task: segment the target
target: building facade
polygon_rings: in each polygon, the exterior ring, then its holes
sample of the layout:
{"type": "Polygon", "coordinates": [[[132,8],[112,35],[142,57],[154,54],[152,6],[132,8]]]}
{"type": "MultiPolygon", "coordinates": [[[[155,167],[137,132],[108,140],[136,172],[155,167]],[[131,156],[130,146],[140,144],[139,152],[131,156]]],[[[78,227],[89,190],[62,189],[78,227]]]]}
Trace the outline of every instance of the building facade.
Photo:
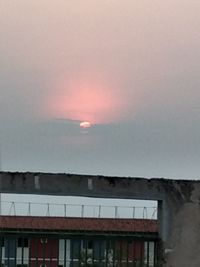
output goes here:
{"type": "Polygon", "coordinates": [[[66,267],[93,266],[100,267],[107,266],[126,267],[130,266],[135,267],[156,267],[158,260],[158,228],[156,220],[134,219],[108,219],[86,218],[35,217],[22,216],[0,216],[0,263],[2,267],[66,267]]]}

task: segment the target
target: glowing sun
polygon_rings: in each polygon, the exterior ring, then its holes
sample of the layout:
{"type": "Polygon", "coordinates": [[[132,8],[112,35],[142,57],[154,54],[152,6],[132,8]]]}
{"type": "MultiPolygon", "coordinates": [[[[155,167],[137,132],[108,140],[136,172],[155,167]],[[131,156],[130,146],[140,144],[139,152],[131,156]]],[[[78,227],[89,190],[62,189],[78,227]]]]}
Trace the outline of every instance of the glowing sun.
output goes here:
{"type": "Polygon", "coordinates": [[[90,122],[88,121],[83,121],[80,123],[80,127],[86,129],[86,128],[90,128],[92,126],[90,122]]]}

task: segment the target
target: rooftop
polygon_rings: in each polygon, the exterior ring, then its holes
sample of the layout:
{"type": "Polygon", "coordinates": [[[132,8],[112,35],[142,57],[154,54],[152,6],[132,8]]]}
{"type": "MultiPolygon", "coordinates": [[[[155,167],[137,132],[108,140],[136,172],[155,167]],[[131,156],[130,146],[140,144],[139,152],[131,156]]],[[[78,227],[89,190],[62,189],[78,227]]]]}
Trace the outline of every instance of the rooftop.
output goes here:
{"type": "Polygon", "coordinates": [[[52,217],[44,217],[22,216],[0,216],[0,231],[34,231],[41,231],[39,230],[48,231],[68,231],[75,232],[79,231],[94,232],[110,232],[127,233],[125,232],[134,233],[150,233],[154,234],[158,232],[158,225],[157,220],[141,219],[128,219],[94,218],[74,218],[52,217]]]}

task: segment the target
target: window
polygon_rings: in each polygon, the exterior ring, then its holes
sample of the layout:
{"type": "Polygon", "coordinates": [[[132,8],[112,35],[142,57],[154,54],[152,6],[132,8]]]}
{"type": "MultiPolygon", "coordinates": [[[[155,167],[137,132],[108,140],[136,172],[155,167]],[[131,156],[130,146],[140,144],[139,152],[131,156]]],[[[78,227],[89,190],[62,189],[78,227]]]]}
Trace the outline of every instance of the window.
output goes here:
{"type": "Polygon", "coordinates": [[[17,243],[18,247],[28,247],[28,238],[18,238],[17,243]]]}
{"type": "Polygon", "coordinates": [[[4,238],[2,238],[4,237],[0,238],[0,246],[3,247],[4,247],[4,238]]]}
{"type": "Polygon", "coordinates": [[[93,242],[92,241],[88,241],[88,249],[92,249],[93,247],[93,242]]]}

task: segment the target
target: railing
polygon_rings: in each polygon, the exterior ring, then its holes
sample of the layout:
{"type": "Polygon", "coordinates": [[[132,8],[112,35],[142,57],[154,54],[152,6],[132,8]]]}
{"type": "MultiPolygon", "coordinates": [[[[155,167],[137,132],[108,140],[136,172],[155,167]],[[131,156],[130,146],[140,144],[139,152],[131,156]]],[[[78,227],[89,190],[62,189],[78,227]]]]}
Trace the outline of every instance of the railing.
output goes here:
{"type": "Polygon", "coordinates": [[[119,206],[97,205],[85,205],[69,204],[47,203],[27,202],[1,201],[1,215],[16,216],[16,215],[21,216],[41,216],[64,217],[80,217],[103,218],[131,218],[152,219],[157,219],[157,207],[152,207],[130,206],[119,206]]]}

